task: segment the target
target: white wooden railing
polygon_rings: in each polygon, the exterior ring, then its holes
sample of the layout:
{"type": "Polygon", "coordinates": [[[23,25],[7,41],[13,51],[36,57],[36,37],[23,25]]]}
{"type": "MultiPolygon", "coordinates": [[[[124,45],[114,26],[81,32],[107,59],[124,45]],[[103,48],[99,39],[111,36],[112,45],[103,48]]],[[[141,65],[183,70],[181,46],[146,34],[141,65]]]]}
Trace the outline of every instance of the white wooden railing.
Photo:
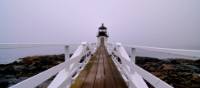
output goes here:
{"type": "Polygon", "coordinates": [[[135,71],[134,66],[134,62],[132,60],[134,59],[130,59],[124,48],[123,48],[121,44],[117,43],[119,44],[116,44],[116,47],[114,47],[112,55],[113,56],[113,60],[118,68],[118,69],[121,73],[123,76],[125,80],[127,80],[128,87],[131,88],[148,88],[147,84],[145,82],[142,77],[143,76],[141,76],[135,71]]]}
{"type": "Polygon", "coordinates": [[[132,54],[130,59],[130,57],[124,48],[120,43],[115,44],[117,45],[113,45],[116,47],[113,47],[113,51],[112,56],[113,56],[113,60],[118,68],[121,72],[122,75],[124,75],[126,80],[127,80],[127,85],[128,83],[129,88],[148,88],[147,84],[145,83],[144,79],[148,82],[153,86],[156,88],[173,88],[172,86],[163,81],[152,74],[143,69],[135,64],[135,57],[136,52],[135,52],[137,48],[132,48],[132,54]]]}
{"type": "MultiPolygon", "coordinates": [[[[199,57],[197,56],[196,56],[192,53],[186,50],[181,50],[158,48],[151,47],[135,46],[128,46],[131,50],[132,51],[128,54],[124,47],[119,43],[115,44],[113,44],[109,43],[107,48],[108,52],[112,55],[112,58],[117,67],[127,84],[129,88],[148,88],[147,83],[143,80],[145,80],[149,83],[156,88],[173,88],[173,87],[160,79],[142,68],[135,64],[135,56],[137,56],[137,50],[145,50],[153,52],[169,53],[174,54],[193,57],[199,57]]],[[[72,57],[69,58],[69,46],[65,46],[65,62],[62,63],[47,70],[27,79],[17,84],[10,87],[11,88],[34,88],[38,86],[50,78],[54,76],[56,76],[55,77],[48,87],[49,88],[67,88],[71,85],[73,81],[84,67],[86,65],[90,58],[91,53],[94,53],[96,49],[97,48],[96,43],[89,44],[85,42],[84,41],[77,49],[72,56],[72,57]]],[[[200,56],[200,51],[191,51],[198,55],[198,52],[200,56]]]]}
{"type": "Polygon", "coordinates": [[[156,88],[173,88],[173,87],[160,79],[142,68],[135,64],[135,56],[138,56],[136,52],[138,50],[144,50],[153,52],[166,53],[175,55],[178,57],[185,57],[194,58],[199,58],[200,52],[199,50],[184,50],[176,49],[158,48],[153,47],[135,46],[128,46],[130,50],[129,55],[128,54],[124,47],[119,43],[115,44],[111,44],[110,42],[108,49],[111,52],[113,60],[115,63],[118,69],[122,75],[125,80],[126,80],[129,87],[130,88],[148,88],[146,84],[143,79],[144,79],[149,83],[156,88]]]}
{"type": "Polygon", "coordinates": [[[93,52],[92,46],[85,42],[83,43],[82,43],[70,58],[67,57],[69,54],[67,49],[69,48],[66,46],[65,58],[65,62],[62,63],[47,70],[38,74],[12,86],[9,88],[34,88],[38,86],[47,80],[55,75],[57,75],[48,87],[49,88],[65,88],[71,84],[73,80],[79,73],[84,67],[87,62],[88,62],[91,55],[92,50],[93,52]]]}
{"type": "Polygon", "coordinates": [[[132,48],[136,48],[137,50],[137,56],[145,56],[150,57],[154,56],[152,57],[157,57],[156,53],[157,55],[158,53],[161,57],[158,56],[158,58],[166,59],[169,58],[180,58],[187,59],[196,60],[200,58],[200,50],[194,50],[178,49],[163,48],[155,47],[144,46],[130,45],[125,45],[123,46],[130,49],[132,48]],[[151,53],[153,53],[153,55],[145,55],[144,53],[140,53],[140,51],[147,51],[151,53]],[[162,58],[163,57],[165,58],[162,58]]]}

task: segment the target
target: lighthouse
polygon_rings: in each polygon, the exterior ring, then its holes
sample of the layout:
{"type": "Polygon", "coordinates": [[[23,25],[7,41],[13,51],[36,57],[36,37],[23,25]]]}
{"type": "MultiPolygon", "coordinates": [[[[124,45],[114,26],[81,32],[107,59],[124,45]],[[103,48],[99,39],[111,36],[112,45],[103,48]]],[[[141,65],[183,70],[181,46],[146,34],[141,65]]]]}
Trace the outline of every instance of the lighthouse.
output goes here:
{"type": "Polygon", "coordinates": [[[97,46],[101,46],[99,45],[104,44],[106,47],[107,43],[107,40],[109,36],[108,37],[107,29],[104,25],[103,23],[99,28],[97,36],[97,46]]]}

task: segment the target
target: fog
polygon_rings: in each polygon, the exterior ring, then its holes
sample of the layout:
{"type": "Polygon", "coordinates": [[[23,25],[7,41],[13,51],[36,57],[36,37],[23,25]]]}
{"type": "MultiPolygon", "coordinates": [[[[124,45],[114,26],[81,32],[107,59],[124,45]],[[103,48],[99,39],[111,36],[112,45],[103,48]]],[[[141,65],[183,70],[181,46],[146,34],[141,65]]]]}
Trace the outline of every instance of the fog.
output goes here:
{"type": "Polygon", "coordinates": [[[200,0],[0,0],[0,43],[64,43],[69,44],[79,43],[83,41],[96,42],[96,35],[99,27],[103,22],[108,29],[109,35],[109,42],[121,42],[122,44],[150,46],[155,47],[175,48],[188,49],[195,49],[200,50],[200,0]]]}

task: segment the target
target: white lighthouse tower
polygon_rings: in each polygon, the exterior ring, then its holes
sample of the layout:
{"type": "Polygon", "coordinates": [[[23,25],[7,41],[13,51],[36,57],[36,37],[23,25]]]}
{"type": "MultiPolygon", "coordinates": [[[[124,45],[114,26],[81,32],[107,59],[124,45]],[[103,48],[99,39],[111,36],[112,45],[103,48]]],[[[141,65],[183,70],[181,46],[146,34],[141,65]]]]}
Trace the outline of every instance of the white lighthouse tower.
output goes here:
{"type": "Polygon", "coordinates": [[[108,37],[107,29],[104,25],[103,23],[99,28],[99,30],[97,36],[97,46],[99,46],[102,42],[106,47],[107,45],[107,40],[109,36],[108,37]]]}

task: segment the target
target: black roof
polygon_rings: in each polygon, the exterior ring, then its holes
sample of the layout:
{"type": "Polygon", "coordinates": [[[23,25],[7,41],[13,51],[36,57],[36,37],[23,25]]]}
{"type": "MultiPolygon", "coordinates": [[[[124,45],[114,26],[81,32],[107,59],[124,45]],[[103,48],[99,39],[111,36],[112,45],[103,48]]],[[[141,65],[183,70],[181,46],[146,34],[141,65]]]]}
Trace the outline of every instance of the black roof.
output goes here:
{"type": "Polygon", "coordinates": [[[107,29],[104,25],[103,23],[99,28],[100,29],[107,29]]]}
{"type": "Polygon", "coordinates": [[[97,36],[98,37],[102,36],[109,37],[106,32],[99,32],[97,36]]]}

